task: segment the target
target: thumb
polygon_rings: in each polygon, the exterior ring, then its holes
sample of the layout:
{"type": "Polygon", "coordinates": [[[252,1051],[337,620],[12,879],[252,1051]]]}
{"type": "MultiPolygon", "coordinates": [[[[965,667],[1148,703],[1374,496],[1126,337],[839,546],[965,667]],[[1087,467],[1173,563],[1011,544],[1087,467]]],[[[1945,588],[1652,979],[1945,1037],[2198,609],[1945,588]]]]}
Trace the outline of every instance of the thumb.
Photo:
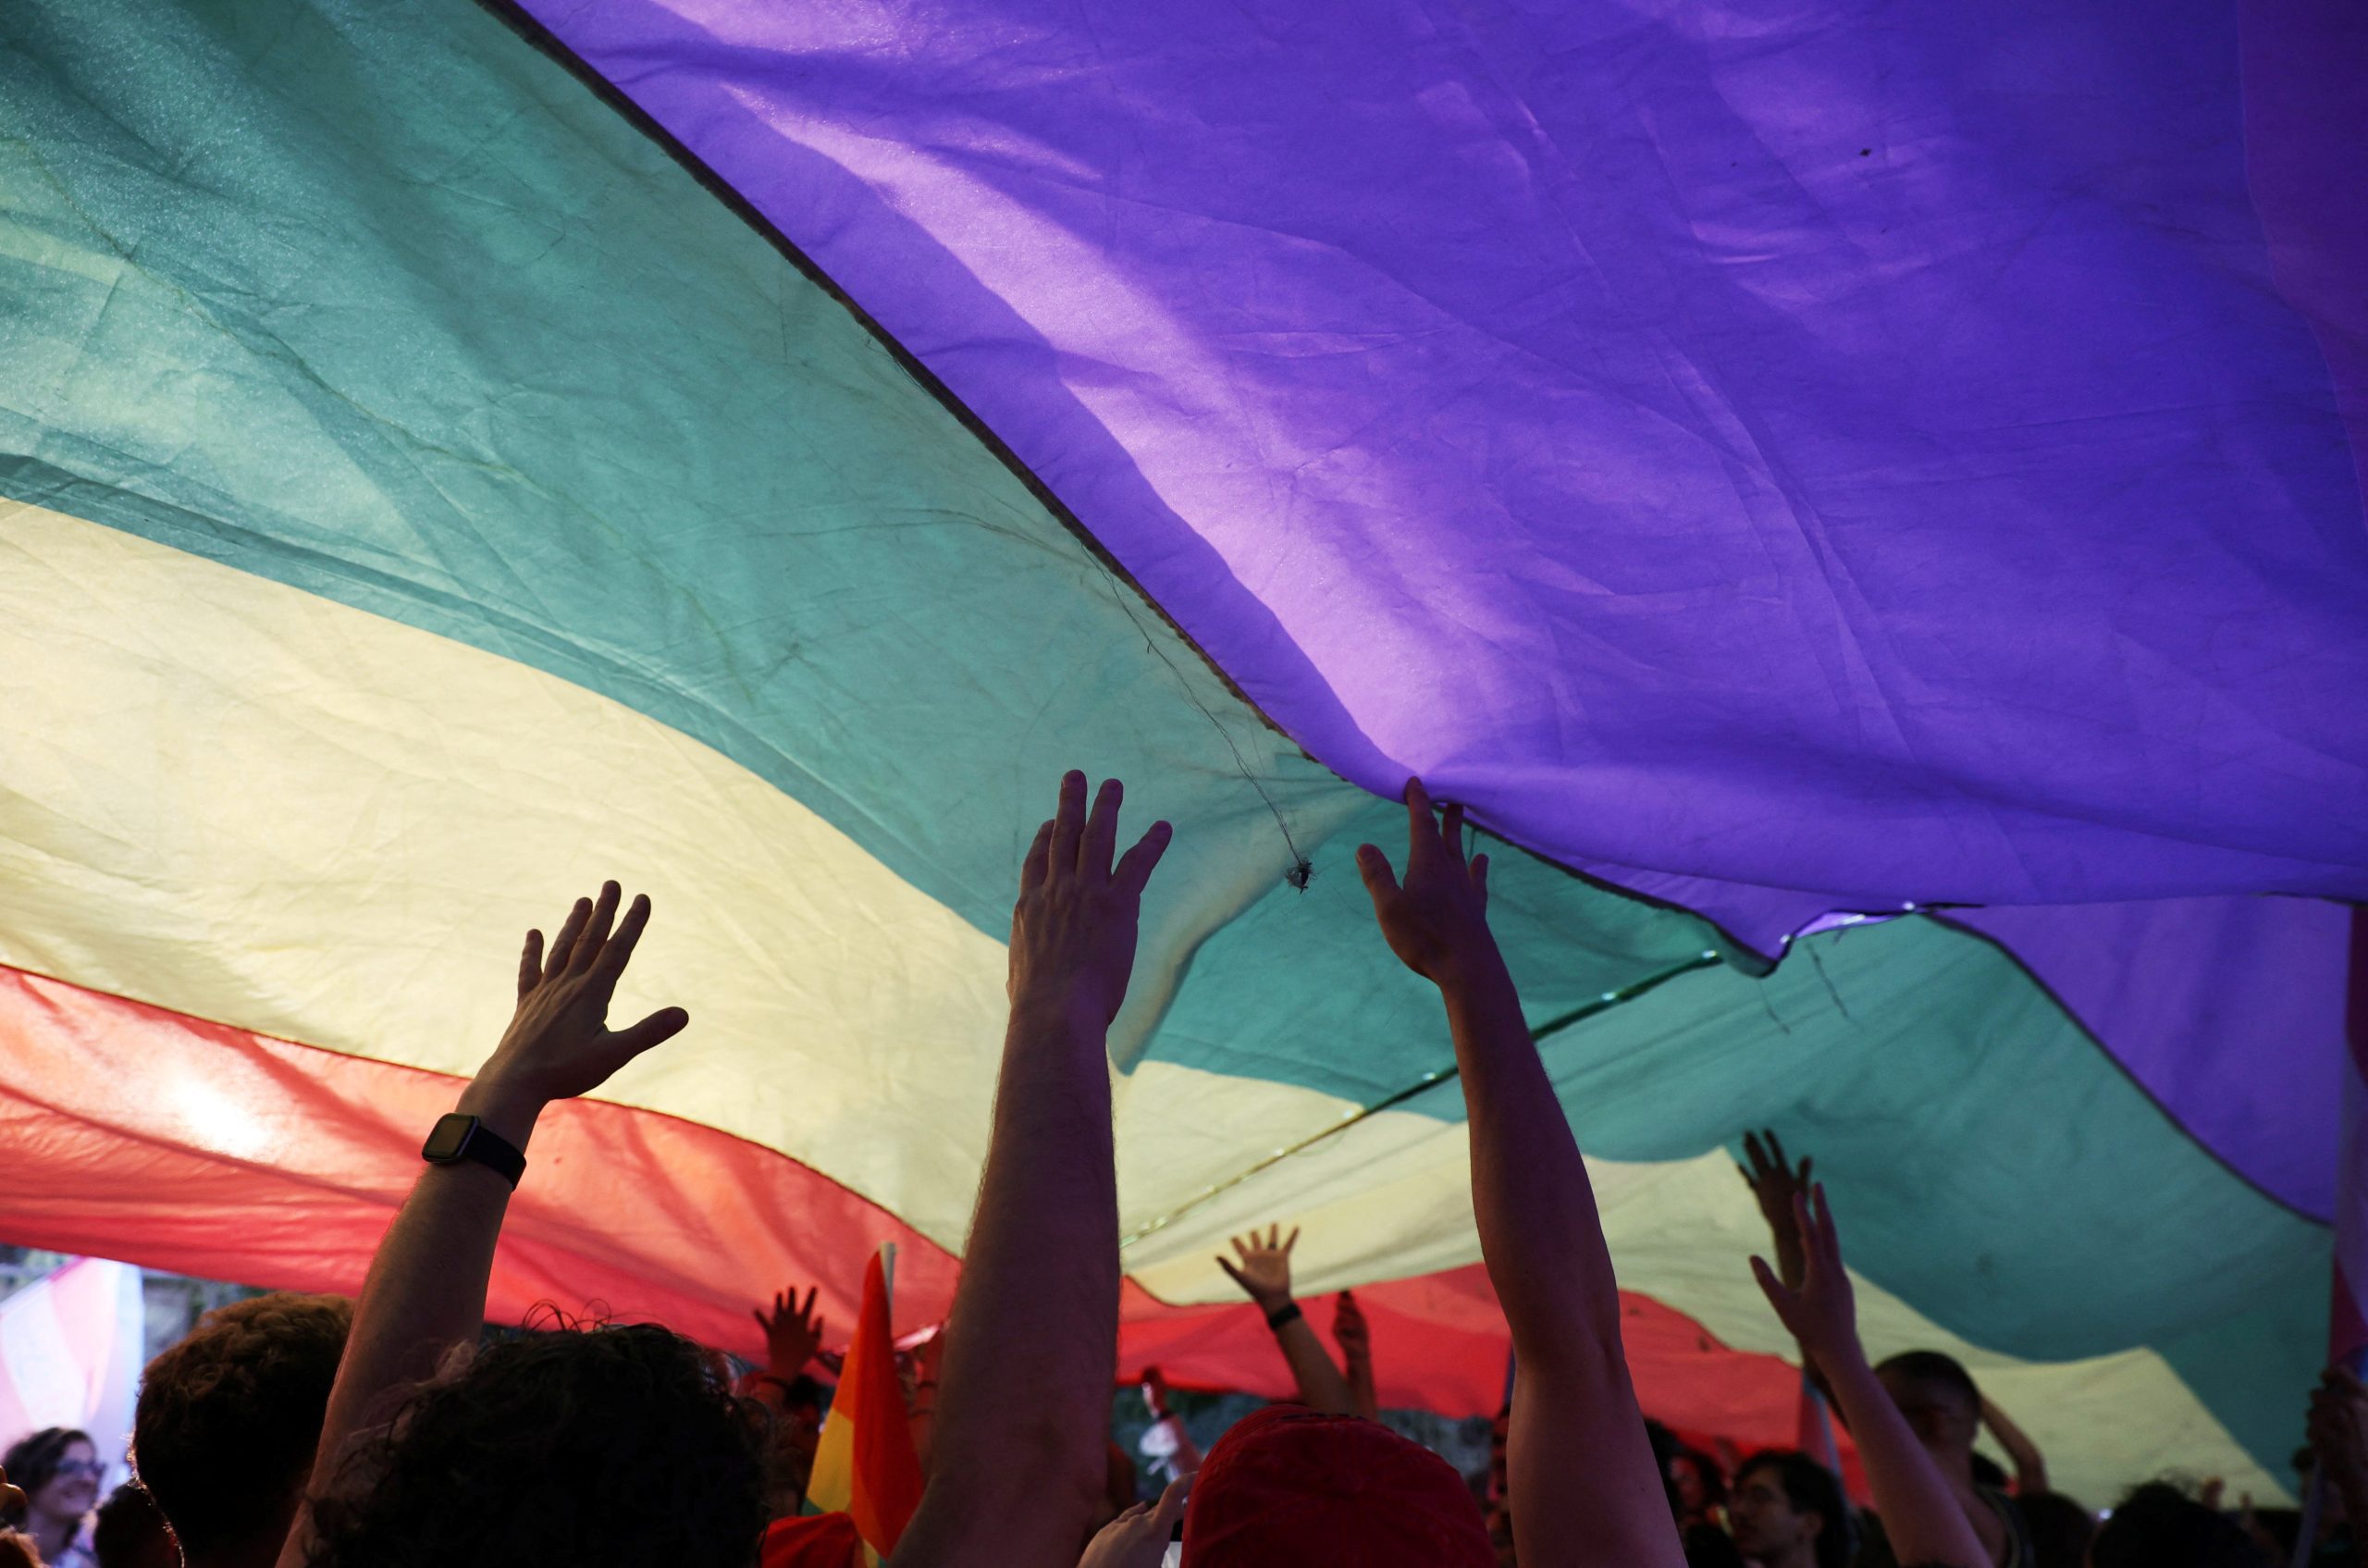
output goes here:
{"type": "Polygon", "coordinates": [[[1155,1528],[1164,1534],[1182,1516],[1186,1509],[1195,1472],[1187,1472],[1169,1483],[1163,1492],[1155,1510],[1155,1528]]]}
{"type": "Polygon", "coordinates": [[[1220,1254],[1215,1259],[1218,1265],[1233,1281],[1246,1291],[1249,1288],[1248,1283],[1233,1263],[1220,1254]]]}
{"type": "Polygon", "coordinates": [[[1773,1310],[1789,1324],[1790,1310],[1796,1298],[1795,1293],[1783,1286],[1764,1258],[1755,1254],[1749,1260],[1753,1274],[1773,1310]]]}
{"type": "Polygon", "coordinates": [[[657,1011],[627,1029],[613,1034],[613,1043],[627,1060],[680,1033],[689,1021],[687,1012],[681,1007],[666,1007],[657,1011]]]}
{"type": "Polygon", "coordinates": [[[1387,856],[1379,847],[1371,844],[1360,845],[1356,854],[1356,862],[1362,879],[1374,902],[1377,916],[1387,901],[1400,893],[1400,886],[1387,856]]]}

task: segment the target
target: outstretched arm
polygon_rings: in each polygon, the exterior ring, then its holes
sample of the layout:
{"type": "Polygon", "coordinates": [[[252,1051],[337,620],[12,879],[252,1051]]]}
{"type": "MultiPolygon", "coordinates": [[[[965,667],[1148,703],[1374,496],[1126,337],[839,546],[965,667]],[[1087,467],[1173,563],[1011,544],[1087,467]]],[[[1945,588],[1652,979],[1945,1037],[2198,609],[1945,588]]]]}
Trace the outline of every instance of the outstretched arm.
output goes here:
{"type": "Polygon", "coordinates": [[[1082,773],[1063,778],[1056,817],[1042,826],[1025,861],[1010,940],[1010,1017],[979,1204],[947,1335],[928,1490],[894,1556],[900,1568],[995,1563],[1018,1568],[1072,1568],[1103,1486],[1118,1300],[1117,1231],[1106,1034],[1125,995],[1134,957],[1141,893],[1170,836],[1162,821],[1113,866],[1122,786],[1104,783],[1088,816],[1082,773]]]}
{"type": "Polygon", "coordinates": [[[1523,1016],[1516,992],[1486,920],[1486,856],[1464,859],[1462,808],[1449,807],[1441,824],[1419,780],[1407,784],[1410,843],[1402,883],[1379,848],[1362,846],[1358,861],[1384,934],[1400,959],[1437,986],[1445,1003],[1468,1108],[1474,1205],[1484,1259],[1511,1330],[1517,1370],[1507,1458],[1518,1556],[1526,1568],[1568,1564],[1680,1565],[1684,1557],[1623,1359],[1616,1283],[1584,1163],[1523,1016]]]}
{"type": "MultiPolygon", "coordinates": [[[[512,1185],[503,1176],[481,1164],[426,1165],[374,1256],[329,1399],[310,1492],[328,1486],[344,1446],[353,1433],[386,1417],[405,1389],[430,1377],[452,1347],[475,1342],[482,1329],[491,1266],[512,1185]]],[[[517,1009],[499,1046],[460,1096],[456,1108],[522,1151],[527,1148],[538,1116],[549,1103],[593,1092],[635,1056],[680,1031],[688,1021],[682,1008],[668,1007],[619,1032],[606,1029],[606,1008],[650,914],[648,899],[638,896],[617,922],[620,888],[605,883],[597,900],[579,899],[546,956],[540,932],[528,932],[520,963],[517,1009]]],[[[280,1555],[281,1568],[299,1568],[310,1552],[309,1518],[302,1513],[280,1555]]]]}
{"type": "Polygon", "coordinates": [[[1263,1241],[1253,1228],[1246,1243],[1240,1236],[1230,1239],[1240,1265],[1220,1255],[1215,1260],[1265,1316],[1296,1381],[1300,1402],[1324,1414],[1343,1414],[1352,1412],[1350,1387],[1298,1306],[1291,1292],[1289,1255],[1301,1233],[1296,1228],[1286,1241],[1276,1225],[1263,1241]]]}
{"type": "Polygon", "coordinates": [[[1794,1196],[1794,1221],[1803,1242],[1806,1273],[1798,1290],[1783,1284],[1762,1257],[1750,1260],[1755,1275],[1783,1324],[1822,1369],[1855,1439],[1896,1560],[1942,1568],[1989,1568],[1992,1561],[1955,1492],[1881,1384],[1868,1362],[1856,1331],[1854,1294],[1821,1183],[1807,1198],[1794,1196]]]}
{"type": "Polygon", "coordinates": [[[2029,1497],[2050,1490],[2045,1460],[2037,1444],[1986,1395],[1980,1401],[1980,1420],[2005,1451],[2014,1467],[2017,1495],[2029,1497]]]}
{"type": "MultiPolygon", "coordinates": [[[[1771,1129],[1757,1133],[1747,1133],[1744,1142],[1748,1167],[1738,1165],[1738,1170],[1752,1191],[1770,1231],[1779,1278],[1788,1287],[1798,1290],[1806,1275],[1806,1256],[1794,1216],[1794,1198],[1810,1191],[1813,1159],[1802,1156],[1796,1167],[1789,1161],[1779,1134],[1771,1129]]],[[[1831,1390],[1814,1359],[1804,1347],[1801,1359],[1805,1377],[1830,1406],[1833,1403],[1831,1390]]]]}
{"type": "Polygon", "coordinates": [[[1369,1327],[1359,1304],[1350,1291],[1343,1289],[1337,1298],[1333,1334],[1342,1352],[1353,1414],[1369,1420],[1378,1420],[1378,1405],[1372,1358],[1369,1327]]]}

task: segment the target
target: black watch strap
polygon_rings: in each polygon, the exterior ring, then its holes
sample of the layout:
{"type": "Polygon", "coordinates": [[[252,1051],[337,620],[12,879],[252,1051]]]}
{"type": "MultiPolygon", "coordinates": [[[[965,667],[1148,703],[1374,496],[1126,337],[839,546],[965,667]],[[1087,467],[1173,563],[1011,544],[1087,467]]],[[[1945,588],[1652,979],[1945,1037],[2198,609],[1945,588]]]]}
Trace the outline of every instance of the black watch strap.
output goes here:
{"type": "Polygon", "coordinates": [[[422,1158],[431,1164],[452,1165],[466,1161],[480,1164],[502,1176],[514,1190],[527,1166],[524,1152],[485,1126],[476,1117],[454,1112],[440,1117],[421,1150],[422,1158]]]}

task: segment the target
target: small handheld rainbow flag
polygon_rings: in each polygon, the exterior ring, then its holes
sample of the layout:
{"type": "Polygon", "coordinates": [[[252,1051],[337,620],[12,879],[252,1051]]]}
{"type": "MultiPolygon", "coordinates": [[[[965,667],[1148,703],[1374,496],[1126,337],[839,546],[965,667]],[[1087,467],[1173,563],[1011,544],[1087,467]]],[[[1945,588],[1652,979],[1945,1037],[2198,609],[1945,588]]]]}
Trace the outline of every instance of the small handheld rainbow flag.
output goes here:
{"type": "Polygon", "coordinates": [[[882,1558],[893,1551],[919,1501],[923,1482],[896,1369],[887,1279],[882,1253],[875,1253],[867,1266],[860,1313],[849,1344],[837,1390],[820,1438],[808,1491],[808,1507],[820,1512],[843,1511],[850,1514],[867,1547],[882,1558]]]}

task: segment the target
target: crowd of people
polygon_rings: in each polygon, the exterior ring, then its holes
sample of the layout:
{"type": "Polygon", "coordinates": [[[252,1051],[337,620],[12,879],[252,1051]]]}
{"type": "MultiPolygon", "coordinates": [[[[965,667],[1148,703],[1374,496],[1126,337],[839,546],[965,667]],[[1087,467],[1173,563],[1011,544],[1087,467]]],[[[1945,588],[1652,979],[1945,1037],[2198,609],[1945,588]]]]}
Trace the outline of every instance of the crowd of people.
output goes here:
{"type": "MultiPolygon", "coordinates": [[[[1068,774],[1025,858],[1010,935],[1009,1020],[977,1211],[947,1327],[906,1360],[904,1393],[924,1486],[892,1561],[910,1568],[1204,1568],[1289,1563],[1761,1568],[2261,1568],[2292,1551],[2268,1517],[2154,1482],[2118,1499],[2104,1520],[2050,1488],[2042,1456],[1953,1359],[1921,1351],[1871,1364],[1861,1345],[1834,1205],[1772,1135],[1747,1138],[1745,1173],[1771,1226],[1772,1258],[1749,1264],[1858,1459],[1871,1508],[1854,1506],[1828,1451],[1716,1455],[1684,1445],[1641,1412],[1622,1351],[1620,1302],[1586,1172],[1488,927],[1486,856],[1467,854],[1461,809],[1441,810],[1410,780],[1405,857],[1364,845],[1357,858],[1388,952],[1437,989],[1467,1104],[1474,1210],[1485,1265],[1511,1331],[1513,1378],[1483,1486],[1378,1420],[1370,1334],[1351,1295],[1337,1303],[1334,1359],[1291,1295],[1291,1232],[1240,1237],[1223,1265],[1272,1329],[1299,1396],[1236,1422],[1202,1455],[1150,1379],[1159,1497],[1139,1500],[1133,1459],[1109,1440],[1120,1274],[1106,1038],[1130,982],[1141,899],[1171,839],[1164,821],[1120,851],[1121,786],[1068,774]],[[2015,1467],[2006,1475],[1975,1451],[1986,1426],[2015,1467]]],[[[659,1326],[540,1318],[528,1332],[487,1333],[483,1320],[495,1245],[545,1107],[586,1093],[688,1024],[679,1006],[611,1030],[607,1008],[651,912],[612,883],[576,904],[551,941],[526,934],[512,1022],[425,1146],[417,1180],[381,1243],[358,1300],[278,1292],[216,1310],[143,1373],[130,1448],[135,1478],[100,1501],[108,1460],[84,1433],[54,1427],[22,1438],[0,1456],[0,1568],[438,1568],[785,1567],[825,1539],[851,1563],[860,1544],[803,1518],[831,1370],[811,1292],[761,1308],[767,1364],[737,1377],[719,1353],[659,1326]]],[[[2368,1389],[2337,1368],[2311,1402],[2306,1458],[2325,1473],[2326,1559],[2368,1564],[2342,1520],[2368,1517],[2368,1389]]]]}

